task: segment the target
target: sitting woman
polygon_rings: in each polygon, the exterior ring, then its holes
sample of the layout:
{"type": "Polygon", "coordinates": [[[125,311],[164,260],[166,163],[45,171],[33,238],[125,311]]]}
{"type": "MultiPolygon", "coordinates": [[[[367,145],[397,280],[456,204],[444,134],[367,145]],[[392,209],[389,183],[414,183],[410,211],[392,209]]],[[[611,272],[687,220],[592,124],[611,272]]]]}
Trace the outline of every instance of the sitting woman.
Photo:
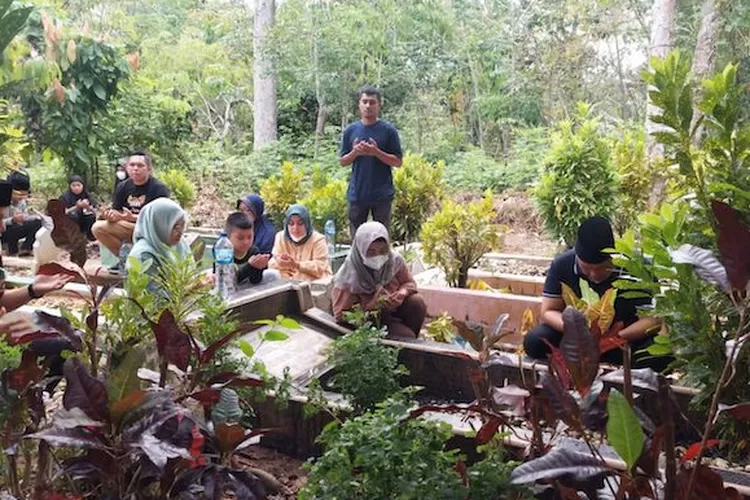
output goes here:
{"type": "Polygon", "coordinates": [[[311,281],[332,275],[325,236],[313,230],[310,216],[306,208],[300,205],[293,205],[287,210],[284,221],[284,229],[276,235],[272,253],[272,258],[269,263],[269,268],[278,270],[283,279],[311,281]]]}
{"type": "Polygon", "coordinates": [[[270,254],[274,245],[274,239],[277,231],[273,224],[264,213],[264,201],[258,194],[250,194],[237,201],[236,209],[247,214],[251,219],[254,225],[254,244],[262,254],[270,254]]]}
{"type": "Polygon", "coordinates": [[[2,241],[7,247],[9,256],[29,256],[33,254],[33,247],[37,232],[42,226],[41,217],[33,213],[28,205],[28,198],[30,191],[30,180],[27,174],[19,171],[14,171],[8,176],[8,181],[11,185],[11,203],[8,208],[7,217],[3,219],[4,231],[2,235],[2,241]],[[19,241],[23,239],[22,243],[19,250],[19,241]]]}
{"type": "Polygon", "coordinates": [[[193,258],[189,247],[182,239],[187,224],[187,213],[174,201],[167,198],[158,198],[147,204],[140,212],[134,230],[134,244],[129,256],[127,268],[131,267],[130,256],[143,263],[151,260],[151,265],[144,271],[152,277],[158,276],[160,270],[164,264],[178,259],[193,258]]]}
{"type": "Polygon", "coordinates": [[[97,205],[96,201],[87,191],[82,177],[75,175],[70,178],[68,191],[62,195],[60,199],[64,204],[66,209],[66,213],[80,228],[90,241],[94,241],[94,237],[91,232],[91,228],[96,220],[96,215],[94,211],[97,205]]]}
{"type": "Polygon", "coordinates": [[[349,255],[333,280],[332,302],[333,312],[337,321],[342,321],[344,312],[350,310],[357,303],[366,311],[380,311],[380,323],[388,328],[388,335],[394,337],[418,337],[426,316],[426,304],[418,294],[416,284],[401,255],[390,249],[388,231],[380,222],[369,222],[362,225],[357,229],[349,255]]]}

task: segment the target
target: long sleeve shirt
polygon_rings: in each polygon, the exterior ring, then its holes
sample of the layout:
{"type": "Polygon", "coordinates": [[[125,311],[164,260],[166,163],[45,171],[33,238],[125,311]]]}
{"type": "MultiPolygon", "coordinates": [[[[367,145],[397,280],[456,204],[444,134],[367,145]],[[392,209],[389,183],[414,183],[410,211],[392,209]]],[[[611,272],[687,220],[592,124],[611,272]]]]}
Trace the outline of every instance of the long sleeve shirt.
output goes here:
{"type": "Polygon", "coordinates": [[[269,262],[269,268],[278,270],[282,278],[288,280],[312,281],[332,275],[331,265],[328,256],[328,250],[324,235],[314,232],[304,244],[298,245],[286,239],[283,231],[279,231],[276,235],[272,252],[273,257],[269,262]],[[294,270],[280,267],[278,257],[282,254],[289,254],[299,265],[299,270],[294,270]]]}
{"type": "Polygon", "coordinates": [[[402,265],[393,278],[375,293],[370,295],[364,294],[354,294],[349,289],[334,286],[332,293],[332,308],[336,320],[341,320],[344,312],[349,310],[356,304],[360,304],[364,310],[373,310],[379,308],[378,299],[384,295],[390,295],[403,288],[407,293],[407,297],[417,292],[417,285],[408,269],[406,265],[402,265]]]}

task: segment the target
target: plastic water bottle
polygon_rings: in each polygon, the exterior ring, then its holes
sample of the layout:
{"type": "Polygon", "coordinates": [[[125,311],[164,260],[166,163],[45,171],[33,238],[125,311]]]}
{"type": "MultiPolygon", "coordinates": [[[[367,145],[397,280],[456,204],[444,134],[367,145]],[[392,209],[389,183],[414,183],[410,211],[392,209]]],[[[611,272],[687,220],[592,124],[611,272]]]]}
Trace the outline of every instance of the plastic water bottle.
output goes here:
{"type": "Polygon", "coordinates": [[[121,275],[125,277],[127,270],[127,260],[132,248],[132,244],[125,242],[121,246],[118,257],[118,270],[121,275]]]}
{"type": "Polygon", "coordinates": [[[215,263],[215,290],[218,295],[225,300],[235,292],[235,276],[234,253],[233,247],[227,236],[227,233],[222,232],[219,237],[213,248],[215,263]]]}
{"type": "Polygon", "coordinates": [[[335,250],[335,240],[336,230],[335,223],[333,219],[328,219],[324,227],[324,234],[326,239],[328,250],[329,257],[331,260],[334,256],[335,250]]]}

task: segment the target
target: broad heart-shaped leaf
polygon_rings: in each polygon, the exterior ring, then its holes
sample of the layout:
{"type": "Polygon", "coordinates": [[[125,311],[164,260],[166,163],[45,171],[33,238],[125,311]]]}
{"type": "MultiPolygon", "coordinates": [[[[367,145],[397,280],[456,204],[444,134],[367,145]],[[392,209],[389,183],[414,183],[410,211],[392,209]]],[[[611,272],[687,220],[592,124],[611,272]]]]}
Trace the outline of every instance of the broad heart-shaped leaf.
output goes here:
{"type": "Polygon", "coordinates": [[[722,202],[714,200],[712,204],[712,209],[719,225],[718,244],[724,266],[731,284],[736,290],[744,290],[750,278],[750,238],[750,230],[743,221],[739,212],[722,202]]]}
{"type": "Polygon", "coordinates": [[[78,358],[70,358],[65,361],[63,369],[63,374],[67,382],[67,386],[63,398],[63,404],[65,409],[79,408],[87,415],[94,420],[104,422],[108,421],[109,414],[107,389],[104,383],[89,374],[78,358]]]}
{"type": "Polygon", "coordinates": [[[53,199],[48,201],[47,206],[47,213],[53,220],[54,227],[51,233],[51,237],[56,246],[70,252],[70,260],[82,268],[87,260],[87,255],[86,251],[87,241],[86,237],[81,231],[78,225],[69,218],[65,212],[65,207],[62,201],[58,199],[53,199]]]}
{"type": "Polygon", "coordinates": [[[76,281],[83,283],[87,282],[86,274],[81,267],[72,262],[58,262],[54,261],[42,265],[36,270],[36,275],[49,276],[60,274],[71,277],[76,281]]]}
{"type": "Polygon", "coordinates": [[[62,428],[52,427],[36,433],[26,436],[27,438],[44,440],[54,446],[65,446],[88,449],[106,449],[105,444],[94,434],[86,429],[81,427],[71,428],[62,428]]]}
{"type": "Polygon", "coordinates": [[[687,244],[683,244],[676,251],[670,251],[670,255],[674,264],[688,264],[692,266],[697,274],[705,281],[718,287],[727,294],[731,293],[732,288],[728,278],[727,271],[715,255],[711,251],[687,244]]]}
{"type": "Polygon", "coordinates": [[[219,401],[214,407],[211,413],[211,419],[217,426],[223,423],[233,423],[238,422],[241,420],[243,413],[239,403],[239,398],[237,393],[231,389],[225,388],[221,390],[219,401]]]}
{"type": "Polygon", "coordinates": [[[138,369],[144,364],[146,357],[144,351],[139,348],[130,348],[118,366],[113,369],[107,381],[107,385],[109,401],[115,402],[120,400],[130,393],[140,388],[140,381],[137,374],[138,369]]]}
{"type": "Polygon", "coordinates": [[[581,311],[585,310],[587,306],[586,302],[579,298],[576,294],[571,287],[564,283],[562,283],[562,296],[564,301],[567,306],[573,307],[578,310],[581,311]]]}
{"type": "Polygon", "coordinates": [[[590,454],[581,453],[564,446],[558,446],[544,456],[525,463],[514,469],[510,477],[512,484],[522,484],[535,482],[544,479],[552,479],[564,477],[569,477],[576,481],[582,482],[597,476],[611,472],[605,463],[590,454]]]}
{"type": "Polygon", "coordinates": [[[189,336],[180,329],[171,311],[165,308],[162,312],[157,323],[151,323],[152,328],[156,336],[157,346],[160,355],[183,371],[187,370],[191,353],[191,345],[189,336]]]}
{"type": "Polygon", "coordinates": [[[223,423],[216,426],[216,430],[215,433],[219,442],[221,451],[225,453],[233,451],[235,447],[245,440],[246,431],[240,424],[234,423],[231,424],[227,423],[223,423]]]}
{"type": "Polygon", "coordinates": [[[268,341],[283,341],[288,339],[289,335],[283,332],[276,330],[270,330],[263,335],[263,340],[268,341]]]}
{"type": "Polygon", "coordinates": [[[583,314],[568,305],[563,313],[564,332],[559,347],[562,353],[576,389],[585,396],[598,371],[599,365],[599,339],[592,335],[587,325],[587,321],[583,314]]]}
{"type": "Polygon", "coordinates": [[[607,430],[607,440],[628,466],[628,471],[632,468],[642,453],[645,440],[645,436],[635,413],[623,395],[618,390],[611,390],[607,406],[608,413],[607,430]]]}

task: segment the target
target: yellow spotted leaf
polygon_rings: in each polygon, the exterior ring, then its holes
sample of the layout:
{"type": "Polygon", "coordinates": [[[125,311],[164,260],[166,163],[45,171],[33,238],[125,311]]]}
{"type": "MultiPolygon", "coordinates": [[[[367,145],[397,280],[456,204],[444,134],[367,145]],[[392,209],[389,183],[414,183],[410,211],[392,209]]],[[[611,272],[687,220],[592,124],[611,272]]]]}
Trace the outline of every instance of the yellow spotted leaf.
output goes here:
{"type": "Polygon", "coordinates": [[[610,288],[603,294],[598,303],[598,319],[597,321],[601,332],[607,332],[609,329],[614,319],[615,313],[615,307],[614,307],[617,294],[617,289],[613,288],[610,288]]]}
{"type": "Polygon", "coordinates": [[[570,306],[580,311],[584,311],[587,306],[585,302],[577,296],[575,292],[566,284],[562,282],[562,296],[566,306],[570,306]]]}
{"type": "Polygon", "coordinates": [[[534,315],[531,309],[526,309],[523,314],[520,328],[520,332],[523,337],[533,328],[535,324],[535,320],[534,315]]]}

